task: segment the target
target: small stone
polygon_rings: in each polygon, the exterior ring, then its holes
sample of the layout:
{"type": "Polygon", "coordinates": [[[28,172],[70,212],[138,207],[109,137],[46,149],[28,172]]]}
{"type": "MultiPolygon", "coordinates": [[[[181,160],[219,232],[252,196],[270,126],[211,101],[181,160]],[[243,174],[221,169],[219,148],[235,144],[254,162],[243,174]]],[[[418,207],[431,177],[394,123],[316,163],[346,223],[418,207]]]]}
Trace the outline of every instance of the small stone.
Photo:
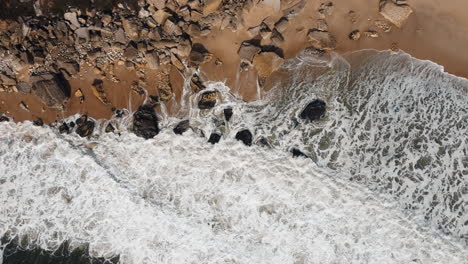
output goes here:
{"type": "Polygon", "coordinates": [[[218,95],[218,92],[216,91],[209,91],[202,93],[201,97],[198,103],[198,108],[202,110],[209,109],[213,108],[216,104],[218,95]]]}
{"type": "Polygon", "coordinates": [[[351,32],[348,37],[349,37],[350,40],[359,40],[361,36],[360,32],[359,30],[355,30],[351,32]]]}
{"type": "Polygon", "coordinates": [[[98,79],[95,79],[91,87],[94,95],[100,101],[104,104],[110,104],[110,102],[107,97],[105,91],[103,87],[104,85],[103,81],[98,79]]]}
{"type": "Polygon", "coordinates": [[[19,103],[20,108],[21,108],[25,111],[29,112],[30,111],[27,105],[27,104],[22,101],[19,103]]]}
{"type": "Polygon", "coordinates": [[[41,128],[44,124],[43,120],[40,118],[36,119],[34,122],[33,120],[33,125],[36,126],[40,126],[41,128]]]}
{"type": "Polygon", "coordinates": [[[246,146],[250,146],[252,145],[253,137],[252,133],[247,129],[243,129],[236,134],[235,139],[243,142],[246,146]]]}
{"type": "Polygon", "coordinates": [[[369,31],[365,31],[364,34],[367,38],[377,38],[379,37],[379,33],[377,31],[371,30],[367,30],[369,31]]]}
{"type": "Polygon", "coordinates": [[[189,120],[182,120],[184,121],[180,121],[173,130],[174,133],[178,135],[182,135],[184,133],[190,128],[190,124],[189,120]]]}
{"type": "Polygon", "coordinates": [[[208,140],[208,142],[214,145],[215,144],[219,143],[219,142],[221,139],[221,134],[215,132],[211,134],[208,140]]]}
{"type": "Polygon", "coordinates": [[[307,105],[304,110],[300,113],[300,118],[303,119],[307,120],[312,121],[318,120],[324,116],[326,112],[326,104],[323,100],[319,99],[316,99],[307,105]]]}

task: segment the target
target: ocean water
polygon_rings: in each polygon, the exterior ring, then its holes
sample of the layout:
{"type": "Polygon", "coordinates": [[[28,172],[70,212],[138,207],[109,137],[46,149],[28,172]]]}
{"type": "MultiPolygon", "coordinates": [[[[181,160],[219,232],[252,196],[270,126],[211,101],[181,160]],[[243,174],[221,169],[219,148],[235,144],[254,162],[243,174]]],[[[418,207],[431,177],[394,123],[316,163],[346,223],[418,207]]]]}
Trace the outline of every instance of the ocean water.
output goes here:
{"type": "Polygon", "coordinates": [[[307,51],[285,63],[276,86],[252,103],[243,102],[222,83],[210,83],[208,89],[220,91],[220,99],[215,109],[201,111],[196,107],[199,94],[189,94],[187,87],[179,117],[189,118],[193,129],[180,136],[171,131],[179,119],[161,114],[161,133],[148,141],[130,133],[131,115],[109,121],[100,121],[92,139],[83,139],[74,134],[59,134],[55,127],[35,127],[30,123],[0,123],[0,234],[20,237],[24,247],[34,246],[54,250],[64,241],[69,241],[72,248],[87,244],[92,256],[110,258],[118,254],[122,263],[468,263],[468,215],[466,211],[468,199],[468,80],[445,74],[441,67],[430,62],[417,60],[404,53],[363,51],[345,55],[317,56],[307,51]],[[318,98],[327,102],[327,113],[322,120],[312,122],[301,120],[299,114],[309,102],[318,98]],[[248,147],[234,139],[236,132],[246,128],[253,132],[255,145],[248,147]],[[224,134],[220,142],[214,146],[206,142],[213,131],[224,134]],[[107,134],[102,131],[110,121],[118,128],[119,133],[107,134]],[[223,109],[232,107],[234,115],[228,123],[223,118],[223,109]],[[292,158],[291,148],[300,150],[310,158],[292,158]]]}

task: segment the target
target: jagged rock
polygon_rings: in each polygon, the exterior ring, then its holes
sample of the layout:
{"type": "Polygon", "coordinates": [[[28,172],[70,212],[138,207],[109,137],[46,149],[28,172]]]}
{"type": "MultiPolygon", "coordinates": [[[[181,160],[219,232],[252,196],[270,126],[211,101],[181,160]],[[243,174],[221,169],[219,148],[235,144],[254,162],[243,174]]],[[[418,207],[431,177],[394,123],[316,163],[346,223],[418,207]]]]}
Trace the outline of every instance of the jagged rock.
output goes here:
{"type": "Polygon", "coordinates": [[[219,142],[221,139],[221,134],[214,132],[210,135],[210,136],[208,140],[208,142],[214,145],[215,144],[219,143],[219,142]]]}
{"type": "Polygon", "coordinates": [[[274,45],[279,46],[284,42],[284,38],[282,34],[278,31],[275,28],[272,32],[271,38],[270,39],[274,45]]]}
{"type": "Polygon", "coordinates": [[[261,50],[261,48],[252,44],[247,42],[243,42],[241,45],[239,50],[238,51],[240,58],[251,62],[256,54],[258,54],[261,50]]]}
{"type": "Polygon", "coordinates": [[[404,5],[399,5],[391,1],[387,0],[388,1],[384,1],[380,8],[380,14],[396,26],[400,28],[402,27],[409,17],[413,12],[412,8],[410,6],[403,4],[404,5]]]}
{"type": "Polygon", "coordinates": [[[241,130],[236,134],[235,139],[243,142],[246,146],[250,146],[252,145],[253,137],[252,133],[247,129],[242,129],[244,130],[241,130]]]}
{"type": "Polygon", "coordinates": [[[77,119],[76,122],[77,127],[75,132],[81,137],[87,137],[91,136],[94,130],[95,124],[95,122],[91,120],[89,120],[87,115],[84,115],[77,119]]]}
{"type": "Polygon", "coordinates": [[[158,121],[156,113],[152,105],[141,105],[138,110],[134,113],[133,128],[133,132],[138,136],[147,139],[153,138],[155,136],[159,133],[158,121]]]}
{"type": "Polygon", "coordinates": [[[147,54],[146,52],[145,59],[147,63],[147,66],[151,69],[157,69],[159,66],[159,58],[156,54],[152,52],[148,52],[147,54]]]}
{"type": "Polygon", "coordinates": [[[284,16],[288,17],[292,17],[295,16],[301,12],[305,7],[307,2],[305,1],[307,0],[300,0],[300,1],[291,7],[284,10],[283,12],[284,16]]]}
{"type": "Polygon", "coordinates": [[[300,119],[305,119],[311,121],[318,120],[325,115],[326,111],[326,104],[323,100],[319,99],[315,99],[314,101],[310,102],[300,114],[300,119]]]}
{"type": "Polygon", "coordinates": [[[178,135],[181,135],[187,131],[190,127],[190,121],[188,120],[182,120],[184,121],[180,121],[173,130],[174,133],[178,135]]]}
{"type": "Polygon", "coordinates": [[[327,50],[331,50],[336,48],[336,40],[330,33],[325,31],[321,31],[317,29],[312,29],[308,34],[308,36],[311,42],[312,46],[319,49],[327,50]]]}
{"type": "Polygon", "coordinates": [[[72,12],[67,12],[69,13],[65,13],[64,16],[65,20],[69,21],[71,25],[75,27],[76,28],[74,29],[82,27],[78,21],[76,13],[72,12]]]}
{"type": "Polygon", "coordinates": [[[293,148],[292,147],[291,152],[294,158],[295,157],[301,157],[308,158],[308,156],[298,149],[297,148],[293,148]]]}
{"type": "Polygon", "coordinates": [[[328,31],[328,25],[325,19],[318,19],[316,24],[316,28],[321,31],[328,31]]]}
{"type": "Polygon", "coordinates": [[[165,23],[163,28],[165,33],[169,35],[173,35],[178,36],[182,34],[183,33],[180,27],[172,21],[170,20],[172,19],[167,19],[165,23]]]}
{"type": "Polygon", "coordinates": [[[202,110],[213,108],[216,105],[218,93],[217,91],[207,91],[202,94],[198,103],[198,108],[202,110]]]}
{"type": "Polygon", "coordinates": [[[332,15],[334,10],[334,6],[332,2],[328,1],[321,4],[319,9],[318,12],[323,16],[330,16],[332,15]]]}
{"type": "Polygon", "coordinates": [[[136,45],[132,40],[126,48],[125,48],[123,56],[129,60],[134,60],[138,55],[138,50],[136,45]]]}
{"type": "Polygon", "coordinates": [[[203,83],[200,79],[198,75],[196,75],[196,74],[192,76],[190,84],[191,90],[196,93],[206,88],[203,84],[203,83]]]}
{"type": "Polygon", "coordinates": [[[32,84],[32,92],[41,99],[41,101],[49,107],[54,108],[62,109],[64,104],[70,97],[71,92],[69,83],[64,79],[62,75],[54,74],[43,74],[45,75],[33,76],[31,78],[32,84]]]}
{"type": "Polygon", "coordinates": [[[288,26],[289,21],[288,20],[286,17],[281,18],[275,25],[275,28],[278,32],[282,33],[282,32],[286,31],[286,30],[288,26]]]}
{"type": "Polygon", "coordinates": [[[229,122],[233,115],[233,109],[231,108],[226,108],[223,110],[224,116],[226,121],[229,122]]]}
{"type": "Polygon", "coordinates": [[[163,9],[166,5],[166,0],[147,0],[148,4],[149,4],[157,8],[158,9],[163,9]]]}
{"type": "Polygon", "coordinates": [[[80,67],[78,63],[76,61],[62,62],[64,61],[59,61],[57,62],[59,69],[64,69],[68,74],[73,75],[74,75],[80,71],[80,67]]]}
{"type": "Polygon", "coordinates": [[[199,44],[194,44],[190,52],[189,57],[189,64],[192,66],[198,66],[211,60],[213,56],[206,49],[203,45],[199,44]]]}
{"type": "Polygon", "coordinates": [[[116,130],[115,129],[113,125],[109,123],[106,127],[105,130],[106,133],[112,133],[116,130]]]}
{"type": "Polygon", "coordinates": [[[275,53],[273,52],[263,52],[256,55],[253,60],[253,64],[258,73],[259,77],[265,78],[271,75],[271,73],[279,69],[284,62],[284,60],[275,53]]]}
{"type": "Polygon", "coordinates": [[[0,73],[0,80],[1,84],[5,85],[6,86],[16,85],[16,80],[10,77],[5,74],[0,73]]]}
{"type": "Polygon", "coordinates": [[[222,3],[222,0],[206,0],[205,3],[205,5],[203,9],[203,15],[206,16],[218,10],[222,3]]]}
{"type": "Polygon", "coordinates": [[[359,40],[361,36],[360,32],[359,30],[355,30],[351,32],[348,37],[349,37],[350,40],[359,40]]]}
{"type": "Polygon", "coordinates": [[[31,91],[32,85],[30,83],[22,82],[18,82],[16,86],[17,88],[20,92],[28,94],[32,92],[31,91]]]}
{"type": "Polygon", "coordinates": [[[126,38],[124,30],[121,28],[119,28],[114,34],[114,38],[116,42],[123,44],[126,44],[126,38]]]}
{"type": "Polygon", "coordinates": [[[128,37],[133,40],[138,40],[139,36],[139,32],[140,32],[138,24],[134,21],[129,19],[124,19],[126,18],[122,19],[122,24],[125,32],[128,37]]]}
{"type": "Polygon", "coordinates": [[[158,23],[156,24],[162,25],[164,24],[166,20],[166,19],[171,15],[162,9],[161,9],[152,14],[152,18],[158,23]]]}

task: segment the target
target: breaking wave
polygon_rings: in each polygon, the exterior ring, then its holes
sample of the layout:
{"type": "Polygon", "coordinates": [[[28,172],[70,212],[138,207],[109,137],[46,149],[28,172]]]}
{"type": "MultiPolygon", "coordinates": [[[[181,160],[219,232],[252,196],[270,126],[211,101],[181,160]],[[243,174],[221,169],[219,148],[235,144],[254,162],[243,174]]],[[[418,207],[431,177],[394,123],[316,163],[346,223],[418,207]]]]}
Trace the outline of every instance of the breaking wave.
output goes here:
{"type": "Polygon", "coordinates": [[[110,259],[119,254],[122,263],[467,263],[468,215],[466,211],[468,199],[468,81],[442,72],[441,67],[430,62],[417,60],[404,53],[362,51],[344,55],[319,56],[306,52],[284,64],[272,89],[255,102],[247,103],[235,97],[223,83],[211,83],[208,88],[220,92],[218,105],[209,111],[196,109],[198,94],[191,95],[186,88],[181,116],[188,118],[193,129],[180,136],[171,131],[179,119],[163,116],[161,133],[153,139],[146,141],[127,131],[132,116],[100,122],[92,139],[83,139],[74,134],[61,134],[53,127],[35,127],[30,123],[0,123],[0,233],[12,238],[19,235],[25,247],[36,245],[46,249],[55,249],[67,240],[72,249],[88,243],[90,255],[110,259]],[[309,122],[300,118],[300,113],[308,103],[318,98],[327,103],[327,113],[321,120],[309,122]],[[241,128],[252,131],[256,145],[248,148],[233,138],[241,128]],[[214,146],[205,142],[212,131],[222,134],[222,141],[214,146]],[[103,130],[110,121],[115,125],[120,133],[106,134],[103,130]],[[234,115],[228,123],[224,118],[223,109],[232,107],[234,115]],[[294,147],[310,158],[293,158],[290,152],[294,147]]]}

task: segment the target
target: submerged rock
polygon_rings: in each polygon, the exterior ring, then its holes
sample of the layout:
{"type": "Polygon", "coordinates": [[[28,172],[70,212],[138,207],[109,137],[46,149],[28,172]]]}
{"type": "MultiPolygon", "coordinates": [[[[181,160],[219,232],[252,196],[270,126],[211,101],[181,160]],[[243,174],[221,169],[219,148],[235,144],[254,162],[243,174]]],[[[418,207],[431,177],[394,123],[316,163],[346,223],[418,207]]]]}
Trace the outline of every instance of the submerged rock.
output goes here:
{"type": "Polygon", "coordinates": [[[159,133],[158,121],[156,113],[154,109],[151,105],[141,105],[138,110],[138,111],[134,113],[133,128],[133,132],[138,136],[147,139],[153,138],[155,136],[159,133]]]}
{"type": "Polygon", "coordinates": [[[326,104],[323,100],[319,99],[316,99],[307,105],[303,111],[301,112],[300,117],[302,119],[306,119],[311,121],[318,120],[325,115],[326,111],[326,104]]]}
{"type": "Polygon", "coordinates": [[[211,134],[209,138],[208,142],[212,144],[215,144],[219,142],[221,138],[221,134],[215,132],[211,134]]]}
{"type": "Polygon", "coordinates": [[[89,246],[86,244],[79,246],[70,251],[69,241],[64,242],[54,251],[48,251],[36,246],[26,245],[26,250],[25,247],[17,237],[9,241],[5,236],[2,240],[2,246],[4,246],[3,256],[0,256],[4,264],[19,264],[21,263],[48,264],[114,264],[119,263],[120,256],[116,256],[111,258],[107,258],[101,257],[97,258],[89,256],[89,246]]]}
{"type": "Polygon", "coordinates": [[[8,122],[11,120],[9,118],[3,115],[0,115],[0,122],[8,122]]]}
{"type": "Polygon", "coordinates": [[[109,123],[106,127],[105,132],[108,133],[112,133],[116,130],[115,129],[113,125],[109,123]]]}
{"type": "Polygon", "coordinates": [[[242,129],[244,130],[241,130],[236,134],[235,139],[243,142],[246,146],[250,146],[252,145],[253,137],[252,133],[247,129],[242,129]]]}
{"type": "Polygon", "coordinates": [[[175,134],[180,135],[181,135],[187,131],[190,127],[190,123],[189,120],[184,120],[180,122],[179,122],[173,130],[175,134]]]}
{"type": "Polygon", "coordinates": [[[202,110],[213,108],[216,104],[218,92],[216,91],[207,91],[202,94],[199,102],[198,103],[198,108],[202,110]]]}
{"type": "Polygon", "coordinates": [[[43,126],[44,124],[43,120],[40,118],[36,119],[34,122],[33,120],[33,125],[38,126],[43,126]]]}
{"type": "Polygon", "coordinates": [[[94,130],[95,126],[95,122],[91,120],[89,120],[87,115],[83,115],[78,119],[76,120],[77,128],[75,132],[80,136],[83,137],[87,137],[91,136],[94,130]]]}
{"type": "Polygon", "coordinates": [[[60,125],[58,129],[59,129],[59,133],[62,134],[67,133],[68,135],[71,131],[70,132],[70,128],[66,122],[65,122],[61,125],[60,125]]]}
{"type": "Polygon", "coordinates": [[[303,157],[308,158],[308,156],[300,150],[296,148],[292,148],[290,152],[293,154],[293,157],[303,157]]]}

